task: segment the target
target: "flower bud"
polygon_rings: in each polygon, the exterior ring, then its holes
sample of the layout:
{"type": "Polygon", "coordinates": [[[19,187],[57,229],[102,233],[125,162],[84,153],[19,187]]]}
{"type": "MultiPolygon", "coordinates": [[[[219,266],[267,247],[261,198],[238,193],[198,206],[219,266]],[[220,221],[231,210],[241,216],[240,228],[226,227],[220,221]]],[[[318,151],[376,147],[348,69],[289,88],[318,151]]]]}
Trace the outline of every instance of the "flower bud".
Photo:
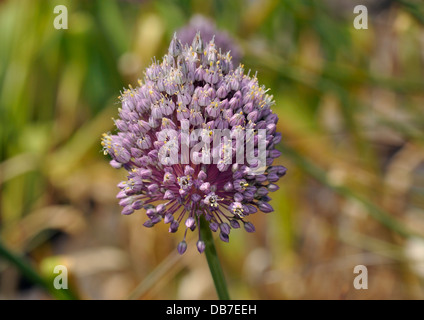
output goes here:
{"type": "Polygon", "coordinates": [[[187,248],[187,244],[184,240],[180,242],[177,247],[177,250],[180,255],[184,254],[187,248]]]}

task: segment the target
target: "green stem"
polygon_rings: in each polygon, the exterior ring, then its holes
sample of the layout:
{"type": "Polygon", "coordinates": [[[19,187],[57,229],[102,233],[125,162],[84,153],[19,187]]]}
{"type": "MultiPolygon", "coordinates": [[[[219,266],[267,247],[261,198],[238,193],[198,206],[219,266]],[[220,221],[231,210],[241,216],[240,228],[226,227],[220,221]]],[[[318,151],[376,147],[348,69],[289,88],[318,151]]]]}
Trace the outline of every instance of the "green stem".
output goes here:
{"type": "Polygon", "coordinates": [[[57,298],[62,299],[73,300],[78,298],[69,289],[65,290],[57,290],[45,279],[35,270],[27,260],[6,248],[0,239],[0,257],[2,257],[16,267],[20,271],[23,276],[33,283],[41,287],[57,298]]]}
{"type": "Polygon", "coordinates": [[[204,251],[214,283],[217,293],[219,300],[230,300],[228,291],[224,275],[216,250],[213,238],[213,236],[208,223],[202,215],[200,222],[200,230],[201,238],[205,243],[205,251],[204,251]]]}

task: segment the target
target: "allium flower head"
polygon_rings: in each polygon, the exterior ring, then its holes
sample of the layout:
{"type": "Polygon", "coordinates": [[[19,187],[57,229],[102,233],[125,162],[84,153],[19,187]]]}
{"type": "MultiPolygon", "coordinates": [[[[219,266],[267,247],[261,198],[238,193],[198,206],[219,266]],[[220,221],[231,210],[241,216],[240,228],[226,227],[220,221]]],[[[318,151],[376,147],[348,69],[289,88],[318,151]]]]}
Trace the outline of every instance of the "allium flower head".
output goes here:
{"type": "MultiPolygon", "coordinates": [[[[238,229],[242,224],[247,232],[255,232],[255,227],[246,219],[259,210],[265,213],[272,212],[269,193],[278,190],[276,183],[287,172],[283,166],[272,166],[273,160],[281,155],[274,147],[281,141],[281,134],[276,132],[277,115],[271,111],[273,100],[264,87],[259,85],[256,77],[244,72],[243,64],[234,69],[230,54],[216,47],[213,39],[206,44],[198,32],[190,45],[185,45],[174,35],[168,51],[161,62],[154,61],[146,70],[144,78],[135,89],[130,86],[120,97],[123,106],[119,110],[119,119],[115,120],[116,134],[103,134],[102,143],[105,153],[111,156],[110,164],[115,168],[125,168],[128,172],[128,178],[117,185],[121,189],[117,195],[124,215],[132,214],[135,210],[143,210],[147,217],[144,226],[151,227],[162,221],[169,226],[169,232],[174,233],[180,228],[185,228],[184,238],[177,247],[179,254],[187,250],[186,235],[188,230],[199,229],[200,217],[204,216],[212,231],[219,232],[220,240],[228,242],[231,229],[238,229]],[[197,148],[199,138],[215,138],[215,131],[232,133],[229,139],[218,135],[212,149],[206,143],[197,148]],[[246,154],[242,153],[245,146],[230,138],[241,137],[247,131],[255,133],[245,135],[246,154]],[[264,154],[264,158],[256,157],[260,153],[264,154]],[[174,156],[166,160],[165,154],[174,156]],[[190,154],[185,153],[191,148],[190,154]],[[251,155],[249,159],[249,144],[251,155]]],[[[197,245],[198,251],[203,252],[206,244],[199,238],[197,245]]]]}

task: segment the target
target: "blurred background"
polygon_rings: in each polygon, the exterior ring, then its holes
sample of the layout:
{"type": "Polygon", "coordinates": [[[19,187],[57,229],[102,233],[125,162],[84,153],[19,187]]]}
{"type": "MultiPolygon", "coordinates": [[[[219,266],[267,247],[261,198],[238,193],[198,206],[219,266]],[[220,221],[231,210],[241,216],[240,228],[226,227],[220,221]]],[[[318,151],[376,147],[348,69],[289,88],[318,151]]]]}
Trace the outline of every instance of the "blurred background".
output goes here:
{"type": "MultiPolygon", "coordinates": [[[[154,57],[161,60],[175,31],[187,25],[192,17],[201,14],[218,29],[233,37],[246,69],[258,72],[259,82],[270,88],[276,102],[273,110],[279,115],[278,130],[283,133],[279,163],[288,168],[288,173],[279,183],[280,189],[272,195],[275,212],[268,214],[257,213],[252,219],[257,231],[253,234],[234,229],[228,243],[216,242],[233,299],[424,299],[424,3],[420,0],[288,0],[145,1],[91,0],[1,0],[0,9],[0,299],[217,299],[204,255],[198,254],[193,241],[181,258],[175,251],[183,233],[169,234],[163,222],[149,230],[141,225],[146,220],[141,211],[129,216],[121,216],[116,197],[117,185],[125,176],[125,170],[114,170],[101,151],[100,134],[113,129],[112,117],[117,117],[120,90],[130,84],[134,86],[154,57]],[[69,290],[44,290],[43,284],[53,282],[55,265],[67,266],[69,290]],[[368,29],[355,30],[353,9],[358,3],[368,7],[368,29]],[[365,265],[368,269],[368,290],[356,290],[353,285],[355,265],[365,265]],[[68,29],[56,30],[53,25],[55,5],[65,5],[68,10],[68,29]]],[[[194,233],[187,238],[196,241],[194,233]]]]}

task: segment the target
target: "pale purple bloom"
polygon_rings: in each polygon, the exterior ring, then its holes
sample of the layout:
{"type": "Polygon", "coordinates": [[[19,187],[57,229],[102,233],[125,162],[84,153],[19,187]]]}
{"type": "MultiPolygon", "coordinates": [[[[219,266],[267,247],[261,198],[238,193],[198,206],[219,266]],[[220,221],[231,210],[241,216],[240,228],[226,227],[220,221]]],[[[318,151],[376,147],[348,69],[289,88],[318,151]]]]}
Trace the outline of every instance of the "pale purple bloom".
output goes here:
{"type": "MultiPolygon", "coordinates": [[[[147,69],[143,80],[138,87],[125,90],[120,97],[122,106],[119,110],[119,119],[114,120],[117,132],[104,134],[102,140],[103,151],[111,156],[110,165],[115,168],[125,168],[128,172],[128,178],[117,185],[120,190],[117,196],[124,215],[132,214],[135,210],[144,210],[148,219],[143,226],[152,227],[161,221],[169,225],[169,233],[175,233],[180,227],[185,229],[184,238],[178,245],[180,255],[187,250],[186,235],[188,230],[199,229],[199,219],[203,214],[212,232],[218,232],[221,240],[228,243],[231,229],[238,229],[242,224],[247,232],[255,232],[254,226],[245,219],[259,210],[265,213],[272,212],[270,193],[279,189],[275,183],[287,172],[283,166],[272,166],[273,160],[281,155],[274,147],[281,141],[281,134],[276,132],[277,115],[271,109],[274,102],[264,86],[259,85],[257,77],[245,73],[242,65],[235,68],[229,54],[218,49],[213,39],[205,43],[198,32],[190,45],[183,45],[175,35],[168,52],[160,63],[156,61],[147,69]],[[165,130],[180,130],[186,125],[191,132],[198,128],[207,132],[216,129],[228,129],[232,132],[242,132],[246,129],[264,129],[266,133],[266,158],[265,171],[261,174],[254,174],[248,164],[236,164],[236,145],[229,143],[231,164],[223,163],[222,158],[219,163],[201,164],[183,161],[181,147],[174,149],[182,140],[181,133],[174,136],[165,130]],[[165,147],[181,156],[179,163],[165,164],[160,161],[160,150],[165,147]]],[[[200,238],[196,247],[200,253],[205,250],[205,242],[200,238]]],[[[255,151],[258,151],[258,135],[254,135],[255,151]]]]}

